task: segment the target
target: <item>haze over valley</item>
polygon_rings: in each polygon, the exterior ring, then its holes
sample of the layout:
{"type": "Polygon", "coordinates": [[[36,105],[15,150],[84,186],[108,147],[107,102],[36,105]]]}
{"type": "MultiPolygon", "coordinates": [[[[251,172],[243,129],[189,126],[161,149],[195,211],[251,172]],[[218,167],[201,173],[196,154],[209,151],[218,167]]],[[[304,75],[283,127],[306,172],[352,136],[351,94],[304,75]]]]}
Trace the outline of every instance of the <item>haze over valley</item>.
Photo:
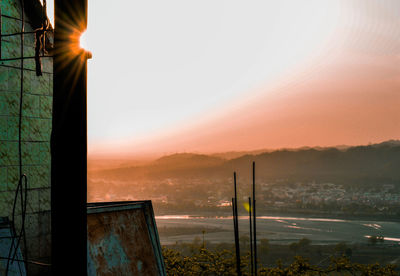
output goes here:
{"type": "Polygon", "coordinates": [[[179,153],[162,157],[155,160],[108,160],[108,168],[106,160],[90,160],[88,177],[89,201],[105,201],[151,199],[157,211],[162,213],[179,212],[194,213],[211,212],[230,213],[229,205],[233,192],[233,171],[238,173],[239,196],[245,201],[250,194],[251,164],[255,160],[256,169],[257,200],[261,209],[277,212],[328,213],[339,215],[374,215],[395,216],[400,213],[400,171],[397,166],[400,162],[400,141],[392,140],[384,143],[353,147],[306,148],[277,150],[264,152],[248,152],[207,155],[188,153],[179,153]]]}

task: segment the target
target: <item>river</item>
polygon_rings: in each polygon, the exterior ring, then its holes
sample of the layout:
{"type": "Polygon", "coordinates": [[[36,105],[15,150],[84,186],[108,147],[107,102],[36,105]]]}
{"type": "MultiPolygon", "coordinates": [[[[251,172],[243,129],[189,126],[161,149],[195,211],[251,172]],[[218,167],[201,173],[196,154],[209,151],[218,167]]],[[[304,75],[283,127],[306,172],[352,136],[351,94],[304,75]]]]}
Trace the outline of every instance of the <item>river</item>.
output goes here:
{"type": "MultiPolygon", "coordinates": [[[[286,244],[293,242],[305,237],[311,240],[313,244],[331,244],[340,242],[357,243],[368,243],[368,236],[385,236],[385,245],[400,245],[400,223],[398,222],[357,220],[322,218],[292,217],[280,216],[259,216],[257,219],[257,240],[267,238],[271,243],[286,244]]],[[[186,235],[160,235],[161,243],[165,245],[177,242],[192,242],[196,236],[202,237],[202,229],[213,229],[217,228],[221,231],[210,231],[210,233],[205,232],[205,239],[209,242],[215,243],[222,242],[233,243],[233,226],[232,217],[201,217],[186,215],[179,215],[173,216],[156,216],[156,222],[159,229],[163,227],[184,228],[192,227],[198,229],[198,234],[194,231],[186,235]]],[[[249,219],[245,216],[239,218],[239,227],[240,235],[249,235],[249,219]]]]}

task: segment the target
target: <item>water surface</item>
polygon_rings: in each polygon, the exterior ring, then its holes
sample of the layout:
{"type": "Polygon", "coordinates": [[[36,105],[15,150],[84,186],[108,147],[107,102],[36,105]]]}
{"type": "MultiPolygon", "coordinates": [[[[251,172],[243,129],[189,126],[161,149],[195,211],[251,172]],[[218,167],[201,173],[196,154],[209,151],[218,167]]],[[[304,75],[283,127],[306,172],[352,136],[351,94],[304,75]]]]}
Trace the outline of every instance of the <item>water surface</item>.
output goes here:
{"type": "MultiPolygon", "coordinates": [[[[305,237],[311,240],[313,244],[328,244],[337,243],[342,241],[350,243],[367,243],[369,236],[385,236],[385,244],[397,245],[400,244],[400,222],[355,220],[349,220],[330,218],[285,217],[286,216],[261,216],[257,218],[257,239],[267,238],[272,243],[276,243],[285,244],[293,242],[305,237]]],[[[206,233],[205,237],[208,242],[224,242],[233,243],[233,226],[232,217],[208,217],[184,215],[168,215],[164,216],[156,216],[156,220],[158,228],[165,227],[182,227],[186,228],[191,227],[198,229],[198,234],[179,235],[171,236],[160,235],[161,244],[172,244],[176,242],[191,242],[197,236],[202,236],[201,229],[214,228],[220,228],[219,232],[206,233]]],[[[247,216],[239,216],[239,227],[240,235],[249,235],[249,220],[247,216]]]]}

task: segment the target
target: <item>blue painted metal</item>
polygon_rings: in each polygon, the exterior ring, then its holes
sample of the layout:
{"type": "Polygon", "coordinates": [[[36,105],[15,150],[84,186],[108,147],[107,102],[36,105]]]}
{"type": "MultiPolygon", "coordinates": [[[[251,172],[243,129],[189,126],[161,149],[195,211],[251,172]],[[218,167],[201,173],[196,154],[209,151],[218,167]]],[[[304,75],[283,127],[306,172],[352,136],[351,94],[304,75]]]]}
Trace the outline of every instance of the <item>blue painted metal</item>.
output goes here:
{"type": "MultiPolygon", "coordinates": [[[[15,236],[10,226],[10,223],[7,217],[0,217],[0,275],[5,275],[6,266],[10,248],[11,247],[12,239],[15,236]]],[[[26,276],[26,271],[24,263],[22,254],[20,249],[18,246],[16,255],[14,263],[10,261],[8,276],[26,276]]]]}
{"type": "Polygon", "coordinates": [[[151,201],[126,201],[124,202],[115,202],[89,203],[87,206],[88,235],[87,256],[88,261],[87,266],[87,271],[88,275],[166,275],[157,228],[151,201]]]}

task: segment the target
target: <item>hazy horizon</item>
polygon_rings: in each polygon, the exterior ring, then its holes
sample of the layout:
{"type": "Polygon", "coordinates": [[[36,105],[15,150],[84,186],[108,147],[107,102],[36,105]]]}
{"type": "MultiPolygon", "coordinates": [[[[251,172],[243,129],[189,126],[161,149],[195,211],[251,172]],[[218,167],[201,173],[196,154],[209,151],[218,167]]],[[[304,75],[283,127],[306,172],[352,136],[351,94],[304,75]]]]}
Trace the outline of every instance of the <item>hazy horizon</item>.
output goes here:
{"type": "Polygon", "coordinates": [[[126,161],[133,160],[139,163],[144,162],[151,161],[167,156],[178,154],[189,154],[206,155],[215,156],[227,154],[231,154],[240,156],[246,154],[258,154],[283,150],[296,151],[310,148],[311,149],[321,149],[336,148],[340,150],[345,149],[352,147],[359,146],[366,146],[379,144],[387,142],[394,142],[400,144],[400,139],[391,139],[379,141],[375,143],[370,142],[365,144],[343,144],[320,146],[322,145],[305,145],[297,147],[264,148],[251,149],[247,150],[235,150],[221,151],[211,152],[189,151],[162,152],[158,153],[141,155],[132,153],[124,154],[88,154],[88,161],[99,160],[112,160],[119,161],[128,160],[126,161]]]}

